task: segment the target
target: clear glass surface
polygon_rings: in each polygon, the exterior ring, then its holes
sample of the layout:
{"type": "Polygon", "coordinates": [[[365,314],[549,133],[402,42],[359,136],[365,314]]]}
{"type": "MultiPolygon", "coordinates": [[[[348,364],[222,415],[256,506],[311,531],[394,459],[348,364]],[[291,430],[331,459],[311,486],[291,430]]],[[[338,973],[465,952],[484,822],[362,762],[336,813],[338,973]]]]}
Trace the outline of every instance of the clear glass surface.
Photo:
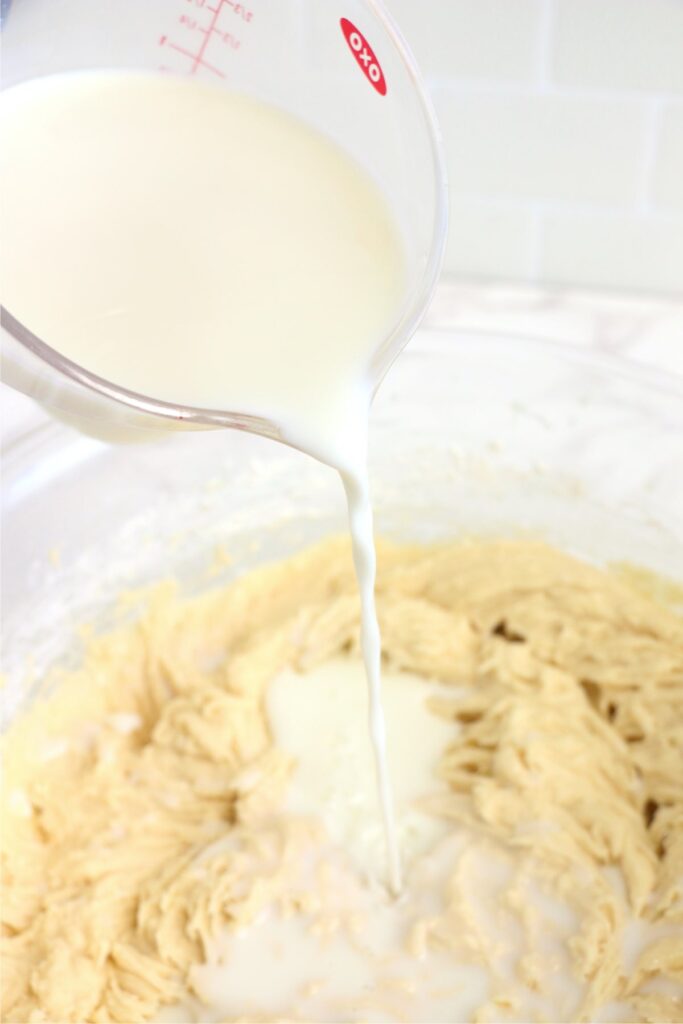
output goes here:
{"type": "MultiPolygon", "coordinates": [[[[627,561],[683,581],[683,382],[626,363],[523,338],[422,331],[389,373],[374,403],[371,434],[371,472],[378,535],[425,541],[469,535],[536,535],[597,563],[627,561]]],[[[7,683],[2,694],[8,718],[32,695],[21,682],[59,659],[77,660],[83,621],[102,629],[110,622],[118,592],[174,575],[189,592],[222,584],[263,561],[285,557],[322,536],[345,530],[345,506],[337,474],[302,454],[263,438],[228,430],[170,435],[164,440],[136,446],[110,446],[50,422],[17,441],[5,456],[3,499],[3,627],[7,683]],[[229,553],[231,562],[212,574],[217,547],[229,553]]]]}

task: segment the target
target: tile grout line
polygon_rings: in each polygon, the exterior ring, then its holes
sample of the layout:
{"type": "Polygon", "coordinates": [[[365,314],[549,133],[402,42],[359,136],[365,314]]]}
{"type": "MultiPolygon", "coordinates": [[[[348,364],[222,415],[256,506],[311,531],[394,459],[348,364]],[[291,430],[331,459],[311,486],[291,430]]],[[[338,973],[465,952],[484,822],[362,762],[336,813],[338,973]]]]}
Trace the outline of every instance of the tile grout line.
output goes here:
{"type": "Polygon", "coordinates": [[[538,285],[541,278],[542,257],[544,236],[544,220],[543,211],[540,204],[536,203],[531,206],[530,212],[532,217],[531,224],[531,244],[529,274],[530,279],[534,285],[538,285]]]}
{"type": "MultiPolygon", "coordinates": [[[[452,189],[451,198],[455,203],[474,208],[497,210],[509,210],[531,212],[537,209],[544,215],[550,214],[590,216],[600,219],[634,219],[640,212],[635,203],[621,204],[563,198],[506,195],[502,193],[483,193],[456,191],[452,189]]],[[[676,211],[652,209],[649,214],[650,219],[654,222],[683,224],[683,215],[676,211]]]]}
{"type": "Polygon", "coordinates": [[[650,92],[643,90],[587,87],[583,86],[568,86],[551,82],[541,91],[537,81],[515,81],[506,79],[445,77],[437,74],[429,75],[430,92],[440,92],[444,95],[513,97],[518,98],[529,98],[542,96],[555,99],[613,103],[643,104],[648,102],[667,103],[683,106],[683,94],[672,92],[650,92]]]}
{"type": "Polygon", "coordinates": [[[541,0],[541,6],[537,30],[535,70],[535,77],[537,89],[544,94],[553,91],[553,86],[551,70],[553,43],[556,21],[556,14],[554,6],[554,0],[541,0]]]}
{"type": "Polygon", "coordinates": [[[651,215],[654,211],[653,196],[654,174],[656,165],[661,125],[661,118],[663,103],[661,99],[653,98],[648,104],[645,128],[641,151],[641,158],[639,172],[638,197],[634,211],[645,216],[651,215]]]}

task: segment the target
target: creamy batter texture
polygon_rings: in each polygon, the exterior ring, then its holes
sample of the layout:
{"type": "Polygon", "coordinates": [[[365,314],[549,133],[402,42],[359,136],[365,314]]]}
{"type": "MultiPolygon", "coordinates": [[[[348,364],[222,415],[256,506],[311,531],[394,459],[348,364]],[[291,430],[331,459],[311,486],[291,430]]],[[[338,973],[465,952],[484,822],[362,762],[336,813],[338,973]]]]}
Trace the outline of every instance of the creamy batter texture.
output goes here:
{"type": "MultiPolygon", "coordinates": [[[[81,669],[60,678],[53,695],[14,725],[6,740],[3,797],[3,1019],[9,1021],[142,1021],[211,989],[207,974],[219,943],[273,914],[287,944],[287,921],[312,920],[326,934],[341,934],[344,915],[328,901],[342,890],[334,866],[343,849],[327,857],[325,823],[287,808],[287,795],[298,766],[275,741],[268,710],[269,684],[290,670],[305,673],[359,649],[359,603],[348,542],[332,539],[284,563],[258,569],[224,589],[185,602],[171,584],[158,587],[138,621],[91,643],[81,669]]],[[[439,899],[416,915],[402,955],[452,957],[454,979],[464,961],[490,969],[498,952],[467,904],[473,888],[496,889],[498,905],[516,916],[531,946],[512,965],[529,989],[542,992],[552,972],[547,935],[531,907],[524,881],[530,878],[572,910],[562,945],[579,986],[577,1003],[560,1019],[597,1020],[606,1004],[622,1008],[620,1019],[671,1021],[683,1018],[683,621],[639,576],[603,572],[536,542],[470,542],[433,546],[379,546],[377,601],[386,667],[442,684],[428,697],[432,711],[453,728],[422,810],[447,828],[445,853],[438,855],[439,899]],[[511,859],[501,876],[481,875],[457,847],[460,836],[474,836],[511,859]],[[628,944],[634,920],[646,942],[628,944]]],[[[493,973],[473,1020],[519,1020],[509,986],[493,973]]],[[[255,1019],[300,1019],[285,1006],[255,1019]]]]}

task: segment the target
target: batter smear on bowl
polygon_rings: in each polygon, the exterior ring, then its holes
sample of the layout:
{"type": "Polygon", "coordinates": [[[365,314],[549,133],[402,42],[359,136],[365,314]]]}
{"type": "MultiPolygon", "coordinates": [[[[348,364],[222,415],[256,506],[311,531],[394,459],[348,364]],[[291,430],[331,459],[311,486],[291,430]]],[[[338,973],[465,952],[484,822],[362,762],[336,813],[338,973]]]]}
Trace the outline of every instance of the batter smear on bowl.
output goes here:
{"type": "Polygon", "coordinates": [[[50,697],[27,712],[6,737],[3,824],[3,1019],[8,1021],[267,1020],[680,1020],[683,980],[683,619],[644,588],[638,576],[602,571],[536,542],[472,541],[426,547],[380,544],[377,602],[383,642],[387,712],[394,742],[397,827],[405,868],[404,894],[392,901],[382,883],[381,830],[362,783],[373,785],[366,732],[345,727],[363,693],[359,662],[359,604],[349,544],[334,538],[289,560],[250,572],[227,588],[185,601],[170,583],[156,589],[138,620],[92,642],[80,670],[60,676],[50,697]]]}

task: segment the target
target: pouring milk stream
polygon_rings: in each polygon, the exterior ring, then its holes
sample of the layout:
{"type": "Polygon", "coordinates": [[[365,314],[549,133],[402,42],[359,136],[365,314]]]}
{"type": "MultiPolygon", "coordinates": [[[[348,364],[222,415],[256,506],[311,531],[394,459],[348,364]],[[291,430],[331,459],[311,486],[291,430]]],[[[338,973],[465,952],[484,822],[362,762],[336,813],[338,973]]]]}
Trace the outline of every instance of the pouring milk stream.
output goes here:
{"type": "Polygon", "coordinates": [[[345,488],[362,609],[362,644],[368,684],[370,729],[387,846],[389,885],[395,893],[402,886],[381,699],[380,639],[374,603],[375,557],[367,473],[367,428],[372,389],[371,359],[398,317],[405,277],[402,245],[387,205],[369,176],[336,146],[294,118],[246,97],[188,79],[133,72],[79,72],[30,81],[1,94],[2,301],[11,313],[62,355],[111,382],[156,399],[210,409],[234,410],[267,418],[278,425],[284,439],[338,470],[345,488]]]}

